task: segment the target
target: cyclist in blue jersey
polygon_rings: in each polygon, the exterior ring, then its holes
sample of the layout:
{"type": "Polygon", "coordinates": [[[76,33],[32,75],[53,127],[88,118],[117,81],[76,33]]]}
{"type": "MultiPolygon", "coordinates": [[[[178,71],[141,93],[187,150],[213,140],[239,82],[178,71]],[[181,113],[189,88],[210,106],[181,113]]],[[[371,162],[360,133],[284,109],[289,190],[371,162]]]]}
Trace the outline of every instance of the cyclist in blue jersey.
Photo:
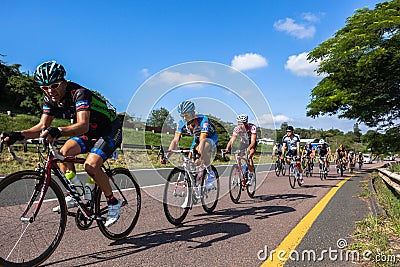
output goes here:
{"type": "MultiPolygon", "coordinates": [[[[206,188],[210,189],[214,187],[214,179],[215,175],[211,168],[211,154],[215,153],[218,140],[218,136],[215,127],[208,117],[200,114],[196,114],[194,102],[189,101],[182,101],[178,107],[178,112],[182,118],[179,122],[175,135],[169,146],[169,150],[173,150],[178,147],[182,134],[186,133],[194,137],[190,149],[193,153],[197,153],[200,157],[196,160],[196,164],[200,165],[202,162],[207,166],[209,174],[206,183],[206,188]]],[[[167,163],[171,153],[167,153],[167,155],[159,161],[163,164],[167,163]]]]}
{"type": "MultiPolygon", "coordinates": [[[[37,125],[25,130],[2,134],[4,140],[9,146],[20,140],[41,137],[45,138],[50,143],[63,136],[71,136],[60,150],[61,154],[65,156],[75,156],[81,153],[89,152],[84,165],[85,170],[94,180],[105,194],[108,205],[108,211],[105,226],[110,226],[118,220],[122,201],[114,197],[108,178],[101,168],[102,164],[110,157],[122,141],[122,125],[114,109],[109,106],[107,102],[95,95],[92,91],[65,79],[66,72],[63,66],[52,60],[39,65],[34,72],[34,79],[45,93],[43,111],[40,121],[37,125]],[[50,127],[55,116],[73,119],[77,122],[64,127],[50,127]]],[[[81,183],[77,177],[73,163],[64,162],[60,166],[66,177],[73,185],[83,188],[81,183]]],[[[66,199],[67,207],[71,208],[77,205],[72,197],[67,194],[66,199]]],[[[59,206],[52,210],[56,212],[59,211],[59,206]]]]}
{"type": "MultiPolygon", "coordinates": [[[[282,152],[283,156],[295,156],[296,158],[296,165],[300,176],[299,179],[300,183],[304,182],[302,175],[302,171],[300,149],[300,139],[299,135],[295,134],[293,126],[287,126],[286,129],[286,135],[283,137],[282,142],[283,146],[282,148],[282,152]],[[284,153],[287,151],[287,154],[284,153]]],[[[287,158],[287,164],[290,165],[290,162],[287,158]]]]}

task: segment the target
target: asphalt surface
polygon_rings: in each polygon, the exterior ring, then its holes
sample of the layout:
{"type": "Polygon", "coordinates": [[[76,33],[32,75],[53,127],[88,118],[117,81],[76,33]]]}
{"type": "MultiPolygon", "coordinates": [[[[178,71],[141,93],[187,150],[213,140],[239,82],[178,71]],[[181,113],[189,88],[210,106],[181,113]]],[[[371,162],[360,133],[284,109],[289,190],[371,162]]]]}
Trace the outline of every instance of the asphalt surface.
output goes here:
{"type": "MultiPolygon", "coordinates": [[[[250,199],[244,191],[238,204],[233,204],[227,192],[228,178],[226,172],[221,177],[222,196],[213,214],[206,214],[201,207],[194,207],[189,213],[182,226],[176,227],[170,224],[165,217],[161,201],[164,186],[151,184],[142,187],[142,208],[139,220],[131,235],[122,241],[114,242],[103,237],[95,224],[88,230],[82,231],[77,228],[72,217],[68,217],[67,228],[61,243],[52,256],[42,266],[184,266],[188,265],[203,266],[260,266],[263,262],[263,254],[275,249],[290,232],[315,205],[333,188],[342,180],[332,169],[327,180],[321,181],[317,175],[306,179],[303,187],[290,188],[287,176],[278,177],[272,172],[257,172],[257,180],[259,184],[254,199],[250,199]]],[[[368,175],[366,171],[354,176],[341,187],[312,226],[296,250],[337,248],[337,240],[344,237],[347,242],[351,242],[350,235],[354,229],[354,222],[363,218],[369,213],[368,204],[355,197],[361,189],[358,184],[368,175]]],[[[310,261],[287,262],[286,266],[312,266],[310,261]]],[[[142,182],[149,178],[149,174],[143,175],[136,173],[137,179],[142,182]]],[[[316,263],[320,266],[336,266],[329,260],[316,263]]],[[[348,266],[349,262],[339,262],[337,266],[348,266]]],[[[367,164],[366,169],[373,166],[367,164]]]]}

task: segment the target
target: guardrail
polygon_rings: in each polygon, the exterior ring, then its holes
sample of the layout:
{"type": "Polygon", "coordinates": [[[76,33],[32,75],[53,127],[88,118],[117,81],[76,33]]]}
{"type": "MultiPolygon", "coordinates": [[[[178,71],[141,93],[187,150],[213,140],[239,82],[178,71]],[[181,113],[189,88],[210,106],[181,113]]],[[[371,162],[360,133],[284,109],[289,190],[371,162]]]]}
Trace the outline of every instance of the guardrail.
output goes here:
{"type": "MultiPolygon", "coordinates": [[[[396,173],[390,171],[386,168],[379,168],[378,171],[379,176],[385,181],[385,183],[394,189],[400,194],[400,175],[396,173]]],[[[390,167],[390,164],[389,165],[390,167]]]]}

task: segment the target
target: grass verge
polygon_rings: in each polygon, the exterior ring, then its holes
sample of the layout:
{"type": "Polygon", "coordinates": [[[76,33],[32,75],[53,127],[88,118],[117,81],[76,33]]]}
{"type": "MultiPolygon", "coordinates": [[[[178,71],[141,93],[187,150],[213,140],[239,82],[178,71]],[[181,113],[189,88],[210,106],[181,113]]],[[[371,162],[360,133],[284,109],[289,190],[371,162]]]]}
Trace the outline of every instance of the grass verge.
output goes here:
{"type": "Polygon", "coordinates": [[[400,202],[399,195],[388,188],[383,180],[377,174],[373,174],[371,177],[374,181],[375,192],[369,192],[368,187],[364,187],[366,193],[360,194],[360,197],[365,197],[374,194],[379,203],[384,209],[386,213],[378,217],[370,215],[365,219],[356,223],[356,230],[353,237],[355,239],[349,248],[360,252],[360,255],[365,255],[365,253],[370,252],[368,259],[364,259],[362,266],[399,266],[400,262],[400,202]]]}

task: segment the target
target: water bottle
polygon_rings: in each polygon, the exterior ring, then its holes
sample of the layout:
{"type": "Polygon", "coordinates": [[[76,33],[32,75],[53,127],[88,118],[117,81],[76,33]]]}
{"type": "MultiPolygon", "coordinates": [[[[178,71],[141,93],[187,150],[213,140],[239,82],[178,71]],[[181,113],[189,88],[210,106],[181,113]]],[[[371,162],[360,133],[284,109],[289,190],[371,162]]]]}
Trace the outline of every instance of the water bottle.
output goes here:
{"type": "Polygon", "coordinates": [[[243,164],[242,167],[242,169],[244,177],[247,177],[248,173],[247,174],[248,169],[247,164],[243,164]]]}
{"type": "Polygon", "coordinates": [[[75,188],[79,196],[82,196],[84,192],[82,183],[81,182],[78,178],[75,172],[68,170],[67,171],[65,174],[65,176],[75,188]]]}
{"type": "Polygon", "coordinates": [[[93,178],[89,177],[86,181],[85,186],[85,194],[84,196],[85,200],[92,200],[92,193],[95,187],[95,182],[93,178]]]}

